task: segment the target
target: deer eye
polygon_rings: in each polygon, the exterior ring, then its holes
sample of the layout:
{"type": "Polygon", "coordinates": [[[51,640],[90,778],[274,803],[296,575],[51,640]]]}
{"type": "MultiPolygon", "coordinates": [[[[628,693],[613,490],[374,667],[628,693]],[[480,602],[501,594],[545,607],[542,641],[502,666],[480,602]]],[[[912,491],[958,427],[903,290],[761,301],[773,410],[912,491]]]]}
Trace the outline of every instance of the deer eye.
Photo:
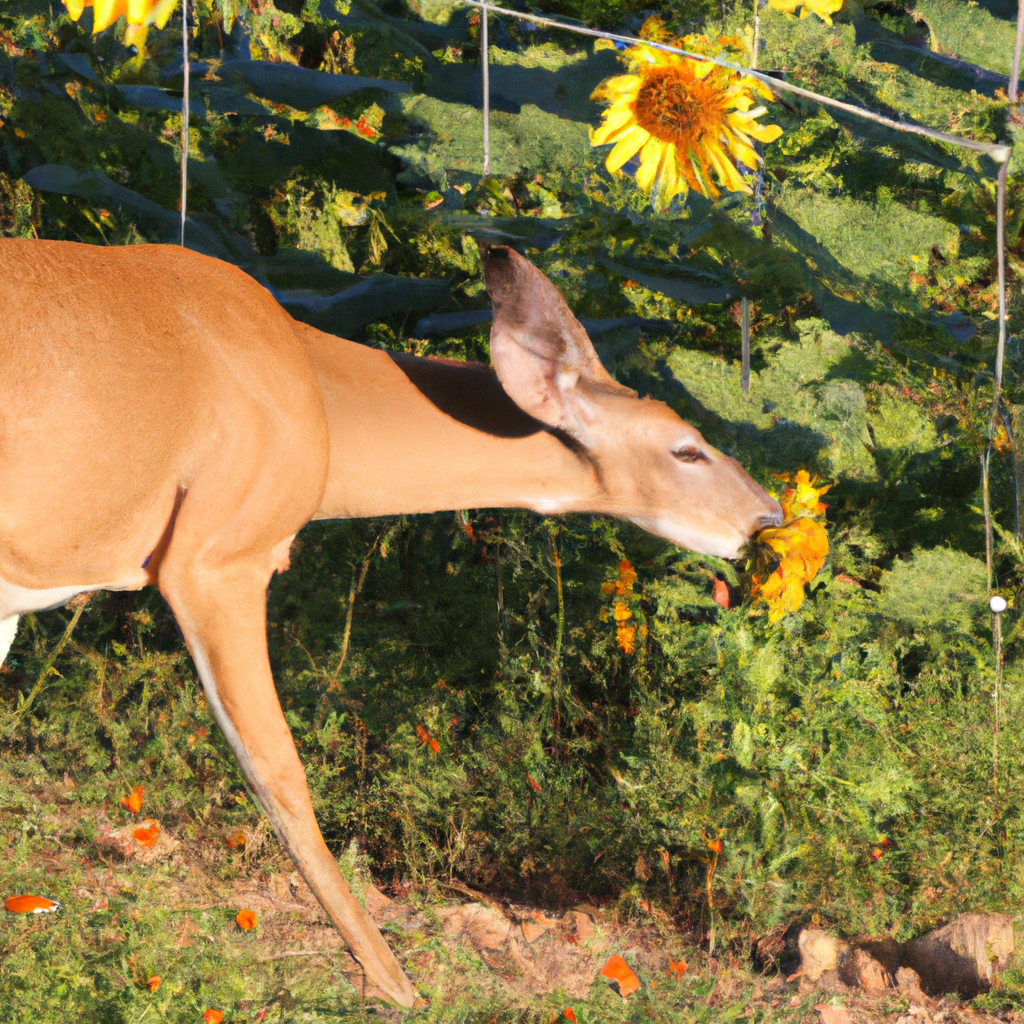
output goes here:
{"type": "Polygon", "coordinates": [[[695,463],[701,461],[707,461],[707,456],[696,447],[691,445],[687,445],[675,450],[673,454],[678,461],[686,463],[695,463]]]}

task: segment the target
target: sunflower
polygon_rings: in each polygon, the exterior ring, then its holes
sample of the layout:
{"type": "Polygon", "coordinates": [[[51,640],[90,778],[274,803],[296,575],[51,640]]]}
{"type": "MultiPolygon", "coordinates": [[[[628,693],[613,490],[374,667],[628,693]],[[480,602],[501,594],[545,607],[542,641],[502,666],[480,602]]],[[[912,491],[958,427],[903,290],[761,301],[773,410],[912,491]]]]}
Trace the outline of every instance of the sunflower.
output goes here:
{"type": "Polygon", "coordinates": [[[800,19],[806,18],[812,13],[816,15],[829,25],[833,24],[830,16],[840,10],[844,0],[767,0],[770,7],[788,14],[795,14],[797,8],[801,8],[800,19]]]}
{"type": "Polygon", "coordinates": [[[94,6],[93,29],[94,35],[104,30],[114,23],[121,15],[125,15],[128,27],[125,36],[125,45],[135,45],[141,49],[149,26],[164,27],[178,0],[64,0],[69,14],[73,20],[78,21],[86,6],[94,6]]]}
{"type": "MultiPolygon", "coordinates": [[[[610,78],[600,84],[591,99],[610,104],[599,127],[590,131],[591,146],[615,144],[606,159],[606,167],[614,173],[639,153],[638,185],[663,208],[678,194],[685,196],[690,188],[712,198],[721,194],[713,179],[728,191],[751,192],[738,167],[757,168],[761,161],[751,141],[772,142],[783,132],[779,126],[759,124],[756,119],[767,111],[765,106],[754,107],[753,93],[771,99],[771,89],[756,80],[707,61],[684,57],[644,45],[628,48],[622,56],[634,73],[610,78]]],[[[715,48],[707,37],[693,36],[679,40],[679,47],[704,53],[715,48]]],[[[739,47],[738,41],[723,37],[719,42],[719,51],[725,46],[739,47]]]]}

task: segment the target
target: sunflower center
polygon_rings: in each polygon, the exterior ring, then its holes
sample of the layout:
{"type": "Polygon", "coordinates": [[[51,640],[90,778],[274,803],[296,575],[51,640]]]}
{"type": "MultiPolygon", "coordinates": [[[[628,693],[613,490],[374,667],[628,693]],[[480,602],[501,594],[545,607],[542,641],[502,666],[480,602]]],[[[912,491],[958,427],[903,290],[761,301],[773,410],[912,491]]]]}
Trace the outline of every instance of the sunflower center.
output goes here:
{"type": "Polygon", "coordinates": [[[656,138],[686,148],[693,148],[709,130],[711,121],[715,120],[714,100],[718,97],[714,89],[709,89],[706,82],[686,73],[680,68],[664,67],[647,70],[633,107],[638,124],[656,138]]]}

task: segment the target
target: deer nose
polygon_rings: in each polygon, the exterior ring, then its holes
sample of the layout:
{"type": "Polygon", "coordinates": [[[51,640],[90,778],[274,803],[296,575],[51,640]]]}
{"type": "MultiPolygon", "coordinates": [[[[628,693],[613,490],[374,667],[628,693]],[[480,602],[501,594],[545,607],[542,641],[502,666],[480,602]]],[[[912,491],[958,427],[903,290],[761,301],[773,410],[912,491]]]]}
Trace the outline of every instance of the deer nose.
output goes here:
{"type": "Polygon", "coordinates": [[[772,528],[780,526],[783,522],[784,517],[781,507],[774,501],[775,506],[774,510],[758,518],[758,529],[772,528]]]}

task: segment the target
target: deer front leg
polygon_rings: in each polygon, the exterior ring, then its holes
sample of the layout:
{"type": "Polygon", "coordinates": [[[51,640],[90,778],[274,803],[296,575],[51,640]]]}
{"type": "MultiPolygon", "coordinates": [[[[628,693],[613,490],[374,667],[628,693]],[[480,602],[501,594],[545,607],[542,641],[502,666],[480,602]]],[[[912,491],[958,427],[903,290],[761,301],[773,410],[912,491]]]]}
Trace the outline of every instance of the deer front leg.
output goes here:
{"type": "Polygon", "coordinates": [[[279,703],[270,668],[266,642],[266,572],[237,565],[218,569],[164,566],[159,584],[177,619],[201,679],[211,709],[286,852],[345,939],[366,974],[369,995],[378,992],[402,1007],[413,1007],[417,993],[374,923],[352,894],[322,838],[314,814],[304,770],[279,703]]]}

